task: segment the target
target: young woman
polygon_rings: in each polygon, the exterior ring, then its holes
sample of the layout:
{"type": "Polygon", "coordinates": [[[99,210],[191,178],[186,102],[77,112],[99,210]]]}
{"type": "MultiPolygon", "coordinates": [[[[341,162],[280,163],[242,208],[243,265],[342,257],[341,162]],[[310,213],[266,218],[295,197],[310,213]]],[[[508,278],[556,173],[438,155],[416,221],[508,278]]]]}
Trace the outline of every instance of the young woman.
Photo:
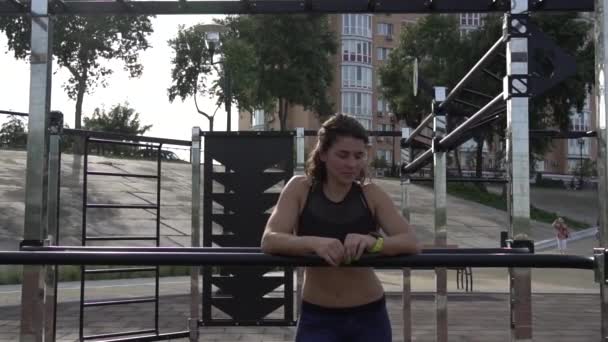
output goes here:
{"type": "Polygon", "coordinates": [[[312,267],[305,270],[302,308],[296,335],[296,342],[372,341],[383,342],[391,341],[391,327],[385,304],[384,291],[380,282],[372,268],[336,267],[359,259],[363,253],[379,253],[383,255],[416,254],[420,251],[414,233],[408,223],[399,213],[390,197],[377,185],[365,182],[369,139],[366,130],[352,117],[337,115],[324,122],[318,133],[318,141],[307,162],[305,176],[296,176],[290,180],[283,190],[267,224],[261,243],[264,253],[296,256],[314,253],[324,259],[331,267],[312,267]],[[379,226],[385,235],[379,235],[379,226]]]}

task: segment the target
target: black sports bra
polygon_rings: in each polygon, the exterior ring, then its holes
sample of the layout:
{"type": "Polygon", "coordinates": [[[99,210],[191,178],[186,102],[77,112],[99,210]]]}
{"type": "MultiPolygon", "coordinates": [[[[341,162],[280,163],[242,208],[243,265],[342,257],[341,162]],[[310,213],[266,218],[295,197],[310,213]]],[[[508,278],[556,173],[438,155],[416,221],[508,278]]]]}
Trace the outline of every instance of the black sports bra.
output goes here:
{"type": "Polygon", "coordinates": [[[347,234],[352,233],[363,234],[367,234],[378,231],[378,225],[369,207],[362,190],[361,186],[357,183],[353,183],[350,190],[342,201],[338,202],[333,202],[324,195],[322,184],[314,182],[311,187],[304,207],[299,219],[296,235],[303,236],[316,236],[334,238],[338,239],[343,242],[347,234]]]}

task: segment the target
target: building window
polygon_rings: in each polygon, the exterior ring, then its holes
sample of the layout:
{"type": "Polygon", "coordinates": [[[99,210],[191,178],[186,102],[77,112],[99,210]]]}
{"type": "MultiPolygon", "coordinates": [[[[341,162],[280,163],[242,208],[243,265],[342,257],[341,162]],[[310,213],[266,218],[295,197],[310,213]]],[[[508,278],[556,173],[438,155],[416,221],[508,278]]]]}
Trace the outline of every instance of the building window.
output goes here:
{"type": "Polygon", "coordinates": [[[361,124],[366,130],[370,130],[371,126],[371,121],[372,120],[363,118],[357,117],[355,117],[360,124],[361,122],[361,124]]]}
{"type": "Polygon", "coordinates": [[[377,151],[376,149],[376,158],[380,160],[384,160],[388,163],[390,164],[392,161],[392,156],[391,151],[387,150],[378,149],[377,151]]]}
{"type": "Polygon", "coordinates": [[[362,116],[371,117],[371,100],[372,96],[368,93],[352,92],[342,92],[342,113],[349,114],[355,116],[362,116]]]}
{"type": "Polygon", "coordinates": [[[371,38],[372,36],[371,27],[372,23],[372,19],[370,15],[352,14],[342,14],[343,30],[343,35],[357,35],[366,37],[371,38]]]}
{"type": "Polygon", "coordinates": [[[375,50],[377,50],[377,60],[387,60],[392,49],[391,48],[379,47],[375,50]]]}
{"type": "Polygon", "coordinates": [[[356,62],[360,63],[371,64],[371,59],[372,47],[371,42],[364,41],[360,40],[355,40],[350,39],[342,41],[343,61],[346,62],[356,62]]]}
{"type": "Polygon", "coordinates": [[[385,114],[390,112],[390,109],[389,102],[381,98],[378,98],[377,105],[377,113],[380,114],[385,114]]]}
{"type": "Polygon", "coordinates": [[[479,27],[483,25],[483,21],[482,17],[480,13],[464,13],[460,14],[460,22],[461,26],[475,27],[479,27]]]}
{"type": "Polygon", "coordinates": [[[264,110],[255,110],[253,113],[253,121],[252,128],[255,130],[264,130],[265,128],[265,115],[264,110]]]}
{"type": "Polygon", "coordinates": [[[378,23],[377,26],[377,34],[383,36],[388,37],[392,37],[393,35],[393,24],[389,23],[378,23]]]}
{"type": "Polygon", "coordinates": [[[345,65],[341,67],[342,75],[342,88],[353,88],[372,89],[372,67],[345,65]]]}

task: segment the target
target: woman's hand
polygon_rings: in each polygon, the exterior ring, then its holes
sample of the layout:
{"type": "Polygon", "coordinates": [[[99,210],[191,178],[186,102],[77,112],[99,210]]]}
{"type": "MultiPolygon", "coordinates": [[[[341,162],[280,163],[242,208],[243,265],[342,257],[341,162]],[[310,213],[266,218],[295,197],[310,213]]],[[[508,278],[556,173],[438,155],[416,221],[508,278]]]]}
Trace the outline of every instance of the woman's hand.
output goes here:
{"type": "Polygon", "coordinates": [[[344,258],[346,264],[349,264],[350,262],[358,260],[361,256],[366,250],[370,250],[376,242],[376,238],[370,235],[357,234],[351,233],[346,236],[344,244],[345,253],[344,258]]]}
{"type": "Polygon", "coordinates": [[[345,249],[343,245],[340,240],[332,238],[317,237],[314,242],[314,250],[317,255],[325,260],[329,264],[333,266],[337,266],[341,264],[344,259],[345,253],[345,249]]]}

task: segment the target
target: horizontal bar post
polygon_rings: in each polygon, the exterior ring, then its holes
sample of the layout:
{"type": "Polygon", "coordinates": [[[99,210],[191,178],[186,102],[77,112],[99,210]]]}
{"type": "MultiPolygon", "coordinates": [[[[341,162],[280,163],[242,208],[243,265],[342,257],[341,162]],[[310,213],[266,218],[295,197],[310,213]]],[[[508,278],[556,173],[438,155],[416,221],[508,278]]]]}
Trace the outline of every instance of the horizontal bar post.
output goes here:
{"type": "Polygon", "coordinates": [[[86,207],[89,208],[112,209],[157,209],[157,205],[153,204],[87,204],[86,207]]]}
{"type": "Polygon", "coordinates": [[[92,171],[88,171],[87,173],[88,175],[103,176],[110,176],[123,177],[138,178],[142,178],[157,179],[158,177],[157,175],[137,174],[123,173],[103,172],[92,171]]]}
{"type": "Polygon", "coordinates": [[[157,240],[157,236],[87,236],[85,239],[88,241],[153,241],[157,240]]]}
{"type": "MultiPolygon", "coordinates": [[[[145,252],[57,252],[1,251],[0,256],[0,265],[173,265],[196,266],[265,266],[288,267],[300,266],[317,267],[325,267],[329,265],[321,258],[313,255],[309,256],[293,257],[271,255],[260,253],[206,253],[178,252],[167,253],[145,252]]],[[[422,254],[393,256],[363,255],[361,259],[344,267],[369,267],[389,269],[399,268],[458,267],[499,268],[505,267],[594,269],[594,262],[593,257],[587,257],[567,255],[553,255],[545,254],[539,255],[517,254],[422,254]]]]}
{"type": "MultiPolygon", "coordinates": [[[[262,253],[261,248],[257,247],[124,247],[102,246],[25,246],[20,250],[27,251],[78,251],[101,252],[146,252],[169,253],[181,252],[200,253],[262,253]]],[[[508,254],[529,253],[528,248],[426,248],[422,250],[422,254],[482,254],[486,253],[491,254],[508,254]]]]}
{"type": "Polygon", "coordinates": [[[125,140],[137,142],[145,142],[169,145],[187,146],[190,147],[191,145],[191,141],[185,140],[169,139],[163,138],[142,136],[125,134],[105,132],[94,131],[73,129],[63,129],[63,134],[65,135],[86,137],[102,139],[117,140],[125,140]]]}
{"type": "Polygon", "coordinates": [[[155,271],[158,269],[155,267],[139,267],[137,268],[134,267],[130,268],[115,268],[99,269],[85,270],[85,274],[101,274],[116,273],[137,272],[148,272],[155,271]]]}
{"type": "Polygon", "coordinates": [[[111,333],[101,334],[91,335],[87,335],[83,336],[83,340],[88,340],[104,338],[112,337],[127,336],[133,335],[146,334],[154,333],[157,331],[153,329],[146,329],[148,330],[129,331],[125,332],[111,333]]]}
{"type": "Polygon", "coordinates": [[[117,305],[130,304],[149,303],[156,302],[156,298],[154,297],[149,297],[145,298],[130,299],[118,300],[99,301],[91,302],[86,302],[82,305],[85,307],[91,307],[108,306],[117,305]]]}

